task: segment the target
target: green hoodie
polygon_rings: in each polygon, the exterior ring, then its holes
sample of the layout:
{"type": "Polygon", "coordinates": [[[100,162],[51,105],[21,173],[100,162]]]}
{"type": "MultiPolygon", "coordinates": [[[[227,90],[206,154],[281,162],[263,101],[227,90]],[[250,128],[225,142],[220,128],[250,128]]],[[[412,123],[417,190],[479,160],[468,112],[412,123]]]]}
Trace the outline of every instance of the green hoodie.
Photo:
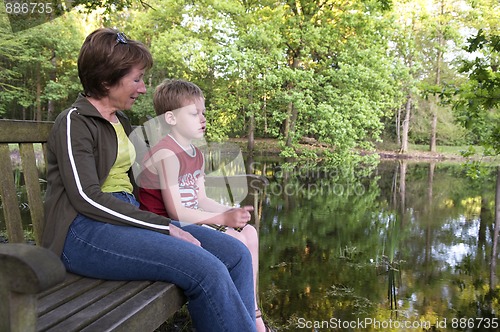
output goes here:
{"type": "MultiPolygon", "coordinates": [[[[113,127],[84,96],[80,95],[72,106],[61,113],[56,119],[47,143],[47,179],[48,183],[45,200],[45,222],[42,239],[42,246],[50,249],[59,256],[62,252],[69,227],[78,213],[99,221],[113,224],[144,228],[168,234],[170,219],[140,209],[116,198],[110,193],[101,192],[101,187],[115,161],[117,153],[117,137],[113,127]]],[[[132,129],[127,117],[121,112],[116,113],[128,136],[132,129]]],[[[129,175],[134,186],[133,176],[129,175]]]]}

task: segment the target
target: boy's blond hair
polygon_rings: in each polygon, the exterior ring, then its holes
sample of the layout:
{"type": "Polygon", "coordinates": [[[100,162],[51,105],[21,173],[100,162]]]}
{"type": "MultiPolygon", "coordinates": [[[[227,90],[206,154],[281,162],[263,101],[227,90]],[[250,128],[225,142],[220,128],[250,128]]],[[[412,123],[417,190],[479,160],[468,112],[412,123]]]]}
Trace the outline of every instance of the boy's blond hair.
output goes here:
{"type": "Polygon", "coordinates": [[[169,111],[172,111],[188,105],[188,104],[193,103],[200,98],[204,98],[202,90],[194,83],[178,79],[167,79],[157,86],[154,92],[153,99],[154,110],[157,115],[161,115],[169,111]]]}

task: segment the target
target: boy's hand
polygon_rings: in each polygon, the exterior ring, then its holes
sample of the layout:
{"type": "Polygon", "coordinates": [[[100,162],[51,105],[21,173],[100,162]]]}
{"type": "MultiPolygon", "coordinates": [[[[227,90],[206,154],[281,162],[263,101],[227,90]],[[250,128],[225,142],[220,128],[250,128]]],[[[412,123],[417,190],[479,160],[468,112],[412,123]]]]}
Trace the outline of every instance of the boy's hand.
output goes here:
{"type": "Polygon", "coordinates": [[[186,241],[198,246],[201,246],[201,242],[189,233],[171,224],[169,225],[170,231],[170,236],[186,241]]]}
{"type": "Polygon", "coordinates": [[[244,206],[240,208],[235,208],[228,210],[225,214],[226,219],[225,225],[231,227],[236,228],[240,228],[245,226],[251,219],[251,215],[250,213],[255,209],[251,206],[244,206]]]}

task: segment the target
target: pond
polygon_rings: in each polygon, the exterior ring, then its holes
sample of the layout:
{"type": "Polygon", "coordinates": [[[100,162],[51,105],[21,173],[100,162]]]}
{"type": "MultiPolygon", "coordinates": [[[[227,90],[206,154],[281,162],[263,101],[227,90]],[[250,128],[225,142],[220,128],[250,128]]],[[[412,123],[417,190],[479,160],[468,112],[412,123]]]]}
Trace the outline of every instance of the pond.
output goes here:
{"type": "Polygon", "coordinates": [[[376,168],[361,172],[294,165],[286,169],[279,166],[281,162],[254,161],[255,172],[266,174],[272,183],[261,193],[262,217],[259,228],[261,242],[259,291],[260,303],[267,319],[272,325],[285,330],[297,331],[358,330],[367,331],[478,330],[499,330],[500,322],[498,315],[500,293],[496,278],[498,271],[496,267],[497,257],[492,258],[494,224],[496,171],[492,167],[490,176],[474,181],[467,177],[461,164],[396,161],[381,162],[376,168]]]}

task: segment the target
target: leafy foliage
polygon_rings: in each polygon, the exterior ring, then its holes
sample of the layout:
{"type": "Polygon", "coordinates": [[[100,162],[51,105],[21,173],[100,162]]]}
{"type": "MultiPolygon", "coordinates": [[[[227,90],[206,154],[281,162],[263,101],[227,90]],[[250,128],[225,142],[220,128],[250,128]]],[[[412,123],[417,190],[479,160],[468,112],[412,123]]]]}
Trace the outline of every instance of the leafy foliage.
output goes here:
{"type": "Polygon", "coordinates": [[[498,107],[500,104],[500,74],[497,69],[500,63],[500,35],[492,34],[487,34],[484,30],[479,30],[475,36],[469,39],[469,44],[467,48],[467,52],[477,55],[472,60],[464,60],[463,66],[460,69],[461,72],[467,74],[468,78],[467,82],[463,84],[461,88],[458,92],[458,98],[455,105],[458,115],[458,119],[476,135],[477,141],[479,143],[487,148],[493,149],[496,154],[500,154],[500,119],[498,111],[498,107]]]}
{"type": "Polygon", "coordinates": [[[200,1],[170,0],[84,1],[76,0],[66,14],[45,24],[14,34],[8,32],[8,21],[3,15],[0,27],[6,33],[0,44],[0,116],[10,118],[49,120],[71,104],[80,89],[76,71],[76,60],[80,46],[86,34],[100,26],[117,27],[131,38],[143,41],[150,49],[156,63],[146,77],[148,93],[138,100],[130,116],[137,125],[153,114],[151,97],[154,87],[166,78],[181,78],[193,81],[203,89],[206,97],[209,139],[216,140],[231,137],[272,137],[282,140],[284,155],[296,156],[296,145],[305,138],[329,145],[340,156],[356,148],[371,149],[374,143],[384,138],[397,138],[402,121],[400,112],[408,97],[412,97],[409,138],[415,142],[424,142],[428,139],[432,109],[438,112],[438,140],[441,144],[474,143],[500,134],[494,125],[497,115],[476,110],[476,117],[466,113],[466,102],[452,114],[448,105],[436,101],[435,96],[458,98],[444,86],[458,87],[469,70],[477,79],[466,81],[461,87],[461,99],[491,108],[499,92],[493,88],[497,79],[495,63],[488,70],[486,57],[470,60],[459,73],[455,64],[463,56],[455,51],[463,35],[457,26],[474,27],[481,24],[490,27],[470,43],[469,52],[495,51],[499,41],[489,33],[496,24],[492,16],[484,14],[489,10],[485,1],[479,0],[468,11],[469,21],[454,3],[444,7],[442,14],[434,9],[443,2],[437,1],[428,7],[421,0],[385,2],[368,0],[362,1],[272,1],[206,0],[200,1]],[[447,41],[446,50],[453,56],[439,62],[435,60],[435,51],[444,47],[438,41],[441,36],[447,41]],[[443,84],[434,82],[437,65],[442,66],[443,84]]]}

